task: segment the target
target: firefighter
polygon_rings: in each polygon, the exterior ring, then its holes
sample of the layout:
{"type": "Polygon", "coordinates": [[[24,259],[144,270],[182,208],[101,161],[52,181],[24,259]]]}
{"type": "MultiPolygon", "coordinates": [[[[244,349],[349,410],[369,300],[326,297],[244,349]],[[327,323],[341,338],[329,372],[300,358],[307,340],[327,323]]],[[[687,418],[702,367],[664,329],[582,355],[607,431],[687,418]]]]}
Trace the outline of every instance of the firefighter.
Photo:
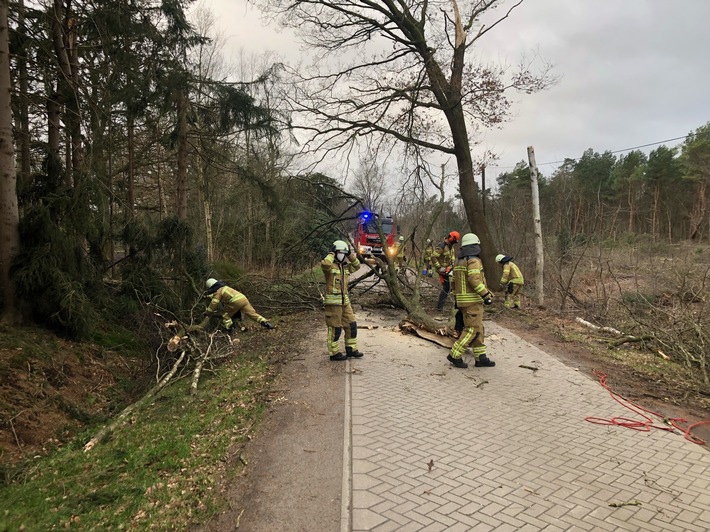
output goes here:
{"type": "Polygon", "coordinates": [[[349,274],[358,270],[360,264],[355,253],[350,251],[348,244],[341,240],[337,240],[332,245],[329,252],[321,262],[321,266],[325,279],[325,289],[324,306],[327,329],[327,348],[330,361],[342,361],[348,358],[360,358],[364,356],[357,348],[357,324],[347,291],[349,274]],[[345,356],[339,351],[339,340],[341,333],[344,333],[345,356]]]}
{"type": "Polygon", "coordinates": [[[433,276],[432,258],[433,250],[433,244],[431,240],[427,238],[423,253],[423,269],[422,274],[431,277],[433,276]]]}
{"type": "Polygon", "coordinates": [[[399,236],[397,248],[396,261],[395,265],[396,271],[399,271],[403,266],[406,259],[405,255],[406,251],[405,240],[404,236],[399,236]]]}
{"type": "Polygon", "coordinates": [[[242,312],[248,317],[269,330],[274,329],[274,326],[265,318],[256,312],[244,294],[213,278],[209,278],[206,282],[207,294],[212,296],[211,302],[204,312],[206,316],[213,316],[221,302],[223,306],[223,311],[221,317],[221,322],[225,329],[231,334],[234,332],[234,319],[241,319],[242,312]]]}
{"type": "Polygon", "coordinates": [[[524,278],[518,266],[513,261],[513,257],[502,254],[498,254],[495,261],[503,265],[503,273],[500,282],[501,287],[505,290],[505,297],[504,306],[507,308],[521,309],[520,296],[520,292],[524,284],[524,278]]]}
{"type": "Polygon", "coordinates": [[[452,269],[455,256],[454,245],[460,240],[460,234],[456,231],[451,231],[442,242],[439,243],[432,253],[432,263],[434,268],[438,271],[440,280],[442,284],[442,288],[439,295],[437,306],[437,310],[442,311],[446,302],[450,288],[449,274],[452,269]]]}
{"type": "Polygon", "coordinates": [[[447,358],[456,368],[467,368],[468,366],[462,359],[462,355],[467,347],[471,343],[476,367],[493,367],[496,363],[487,357],[484,341],[483,306],[492,304],[492,295],[487,287],[482,263],[479,256],[481,250],[479,237],[472,233],[466,233],[461,240],[461,247],[454,267],[453,281],[456,304],[463,316],[463,323],[464,327],[459,339],[455,342],[447,358]]]}

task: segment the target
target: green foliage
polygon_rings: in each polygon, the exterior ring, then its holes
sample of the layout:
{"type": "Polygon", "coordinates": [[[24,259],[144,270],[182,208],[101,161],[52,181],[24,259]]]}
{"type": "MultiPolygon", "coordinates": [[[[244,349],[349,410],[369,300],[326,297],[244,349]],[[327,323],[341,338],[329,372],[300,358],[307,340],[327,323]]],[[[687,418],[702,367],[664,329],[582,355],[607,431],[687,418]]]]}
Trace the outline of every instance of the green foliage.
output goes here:
{"type": "Polygon", "coordinates": [[[94,304],[100,303],[97,292],[99,285],[99,273],[84,251],[79,229],[70,224],[61,225],[57,222],[73,204],[67,197],[55,196],[42,203],[37,203],[28,208],[20,223],[20,231],[22,248],[14,264],[13,273],[22,307],[32,316],[33,320],[75,338],[86,338],[99,317],[94,304]]]}
{"type": "Polygon", "coordinates": [[[196,294],[194,287],[203,282],[207,272],[206,258],[203,251],[194,248],[192,231],[186,223],[174,218],[167,218],[153,228],[144,223],[135,220],[125,226],[123,237],[130,250],[130,254],[121,270],[124,295],[135,294],[140,300],[153,302],[172,311],[177,311],[191,304],[196,294]],[[165,278],[171,280],[166,283],[165,278]]]}
{"type": "Polygon", "coordinates": [[[0,480],[0,530],[46,530],[68,528],[75,530],[150,529],[154,528],[187,529],[196,522],[206,522],[218,509],[214,485],[217,480],[209,474],[225,456],[230,445],[247,438],[247,431],[235,433],[235,427],[251,426],[261,418],[266,406],[259,398],[260,393],[268,383],[268,366],[252,353],[241,352],[240,363],[224,367],[201,378],[201,390],[196,398],[186,394],[186,381],[179,381],[164,390],[158,400],[114,434],[111,439],[85,454],[82,447],[92,434],[87,433],[70,444],[41,459],[35,459],[16,470],[6,469],[0,480]]]}
{"type": "Polygon", "coordinates": [[[214,275],[208,275],[221,280],[238,281],[246,276],[246,271],[235,263],[224,261],[215,261],[212,265],[214,271],[214,275]]]}
{"type": "Polygon", "coordinates": [[[638,314],[647,311],[656,303],[658,296],[654,294],[635,292],[625,292],[621,294],[623,304],[630,308],[632,312],[638,314]]]}

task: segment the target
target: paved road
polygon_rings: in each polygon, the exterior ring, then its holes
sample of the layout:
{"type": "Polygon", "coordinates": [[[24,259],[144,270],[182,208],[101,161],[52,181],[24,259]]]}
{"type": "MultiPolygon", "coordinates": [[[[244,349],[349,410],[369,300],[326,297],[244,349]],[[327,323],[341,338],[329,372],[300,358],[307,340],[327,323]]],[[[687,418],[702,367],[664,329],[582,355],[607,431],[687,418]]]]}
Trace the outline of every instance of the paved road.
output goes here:
{"type": "Polygon", "coordinates": [[[674,434],[656,430],[644,433],[617,427],[594,425],[583,420],[588,416],[609,417],[629,415],[599,384],[493,323],[486,322],[490,357],[498,363],[495,368],[454,369],[445,361],[446,350],[428,342],[387,329],[380,320],[378,330],[361,332],[360,344],[366,359],[347,362],[349,371],[346,387],[342,530],[407,531],[560,531],[565,530],[710,531],[710,453],[674,434]],[[537,371],[518,367],[522,364],[541,368],[537,371]]]}

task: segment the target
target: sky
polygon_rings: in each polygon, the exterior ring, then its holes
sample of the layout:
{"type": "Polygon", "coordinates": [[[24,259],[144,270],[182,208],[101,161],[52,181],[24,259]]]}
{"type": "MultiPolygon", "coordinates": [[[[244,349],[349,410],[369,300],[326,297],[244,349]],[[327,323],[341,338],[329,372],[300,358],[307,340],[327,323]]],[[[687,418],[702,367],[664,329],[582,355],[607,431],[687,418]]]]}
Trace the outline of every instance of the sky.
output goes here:
{"type": "MultiPolygon", "coordinates": [[[[552,73],[560,79],[553,87],[533,95],[513,95],[513,117],[501,129],[485,132],[481,143],[472,153],[486,149],[496,153],[500,159],[492,164],[487,175],[495,176],[527,158],[527,146],[534,146],[539,169],[545,175],[551,175],[562,159],[580,157],[585,149],[620,151],[649,144],[641,149],[647,153],[661,144],[674,147],[683,140],[667,140],[684,136],[710,121],[710,31],[706,28],[710,18],[710,0],[682,0],[675,2],[664,0],[525,0],[503,24],[486,35],[476,52],[491,61],[516,65],[524,54],[528,59],[536,54],[554,67],[552,73]]],[[[240,53],[259,54],[270,51],[290,62],[297,60],[302,51],[293,36],[262,20],[259,12],[244,0],[203,0],[215,16],[217,26],[226,38],[225,55],[228,61],[240,53]]]]}

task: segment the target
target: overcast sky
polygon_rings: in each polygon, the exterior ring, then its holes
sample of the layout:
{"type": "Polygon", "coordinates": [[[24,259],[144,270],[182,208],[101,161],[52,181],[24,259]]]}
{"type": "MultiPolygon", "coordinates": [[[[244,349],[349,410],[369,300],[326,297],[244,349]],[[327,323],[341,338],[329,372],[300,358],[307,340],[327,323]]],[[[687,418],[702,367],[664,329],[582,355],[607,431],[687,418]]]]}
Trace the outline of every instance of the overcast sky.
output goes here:
{"type": "MultiPolygon", "coordinates": [[[[543,163],[579,157],[589,146],[597,151],[620,150],[682,136],[710,121],[710,0],[526,0],[507,21],[487,35],[479,52],[492,59],[517,64],[522,54],[530,55],[535,52],[554,65],[553,73],[561,78],[555,86],[539,94],[515,96],[514,117],[503,129],[486,133],[483,146],[499,154],[498,167],[489,169],[492,177],[526,158],[526,146],[534,145],[541,172],[549,176],[557,166],[543,163]]],[[[208,0],[208,4],[227,40],[225,55],[235,57],[241,51],[257,54],[270,50],[289,60],[298,57],[299,46],[290,35],[263,24],[258,12],[244,0],[208,0]]],[[[665,142],[671,147],[681,141],[665,142]]],[[[642,149],[648,153],[656,145],[642,149]]]]}

